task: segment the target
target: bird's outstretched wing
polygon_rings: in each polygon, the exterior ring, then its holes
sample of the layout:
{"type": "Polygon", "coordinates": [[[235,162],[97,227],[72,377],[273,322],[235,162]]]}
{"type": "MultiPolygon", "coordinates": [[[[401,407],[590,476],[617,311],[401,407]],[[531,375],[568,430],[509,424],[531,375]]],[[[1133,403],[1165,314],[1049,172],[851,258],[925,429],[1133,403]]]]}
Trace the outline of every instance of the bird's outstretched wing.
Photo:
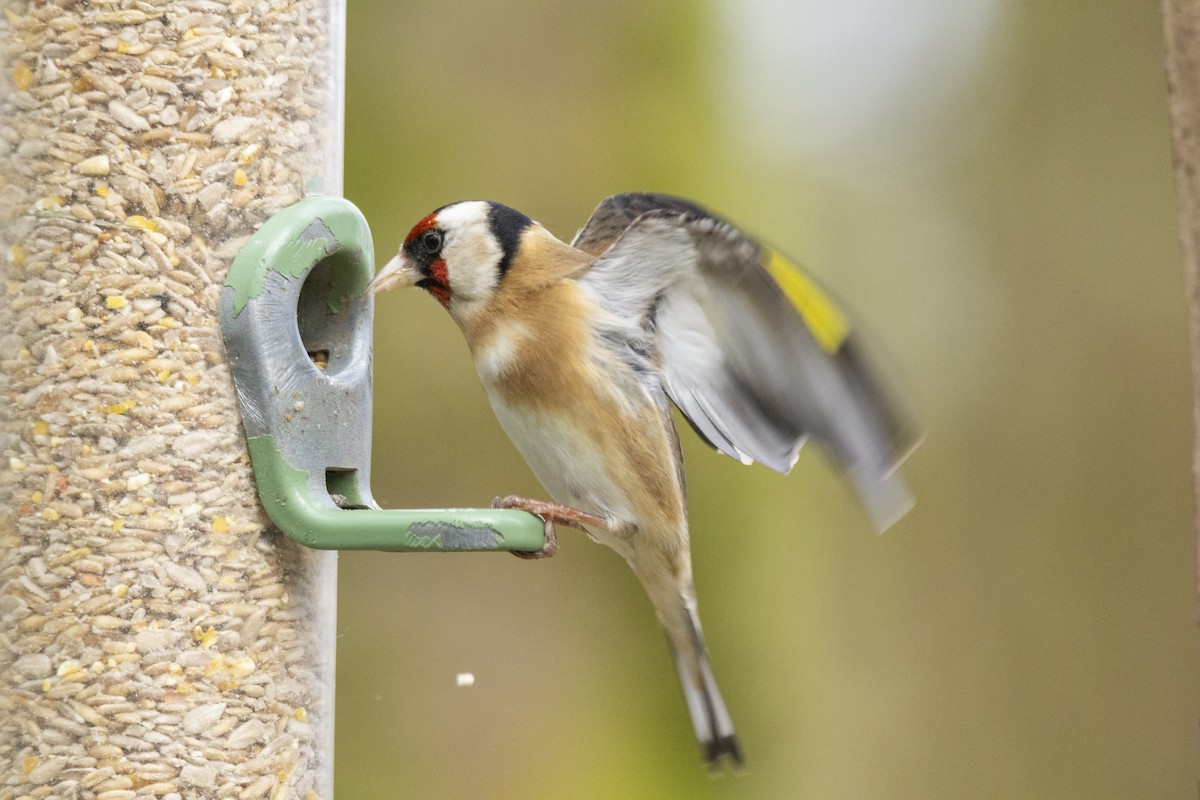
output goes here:
{"type": "Polygon", "coordinates": [[[655,194],[619,194],[603,201],[571,244],[598,257],[579,284],[618,318],[639,322],[652,336],[661,359],[666,391],[695,429],[712,447],[747,464],[755,460],[783,474],[790,470],[804,441],[811,436],[846,468],[875,523],[882,531],[911,508],[911,498],[895,469],[914,444],[906,418],[865,361],[846,317],[816,284],[789,261],[726,222],[686,200],[655,194]]]}

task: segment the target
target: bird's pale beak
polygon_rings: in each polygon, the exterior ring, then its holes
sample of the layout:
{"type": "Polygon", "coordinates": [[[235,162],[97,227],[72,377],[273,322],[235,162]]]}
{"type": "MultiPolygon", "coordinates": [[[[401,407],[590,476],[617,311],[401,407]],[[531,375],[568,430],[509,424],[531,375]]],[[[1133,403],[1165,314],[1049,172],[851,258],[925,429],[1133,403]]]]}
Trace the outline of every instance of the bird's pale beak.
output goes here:
{"type": "Polygon", "coordinates": [[[379,292],[399,287],[407,287],[415,285],[420,278],[417,271],[401,253],[389,261],[375,276],[368,286],[367,290],[369,294],[375,294],[379,292]]]}

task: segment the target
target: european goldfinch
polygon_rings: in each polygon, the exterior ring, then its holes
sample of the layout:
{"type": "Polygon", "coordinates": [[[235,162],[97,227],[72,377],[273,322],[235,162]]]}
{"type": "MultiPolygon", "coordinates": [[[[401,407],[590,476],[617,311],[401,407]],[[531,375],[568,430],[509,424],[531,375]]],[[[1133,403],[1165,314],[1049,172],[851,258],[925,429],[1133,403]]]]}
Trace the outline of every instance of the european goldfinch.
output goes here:
{"type": "Polygon", "coordinates": [[[871,515],[882,530],[905,513],[912,501],[894,470],[911,445],[893,401],[869,373],[844,315],[814,283],[783,257],[691,202],[656,194],[620,194],[604,200],[568,246],[521,212],[495,202],[467,201],[446,205],[422,219],[370,285],[371,292],[415,284],[441,302],[465,335],[478,375],[500,423],[556,504],[504,497],[497,505],[529,510],[548,522],[576,526],[621,554],[643,585],[667,634],[697,737],[709,765],[743,764],[743,751],[711,670],[699,621],[691,571],[683,462],[668,398],[712,447],[747,464],[757,461],[786,474],[805,440],[811,436],[845,467],[871,515]]]}

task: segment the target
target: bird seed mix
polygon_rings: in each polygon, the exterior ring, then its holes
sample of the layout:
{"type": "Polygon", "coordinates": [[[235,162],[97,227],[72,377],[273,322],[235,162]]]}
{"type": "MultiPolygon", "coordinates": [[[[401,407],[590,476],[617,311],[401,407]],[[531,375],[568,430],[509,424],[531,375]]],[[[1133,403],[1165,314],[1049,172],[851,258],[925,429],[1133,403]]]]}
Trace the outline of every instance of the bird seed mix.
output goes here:
{"type": "Polygon", "coordinates": [[[84,800],[329,797],[331,776],[333,557],[301,549],[269,529],[257,501],[217,319],[223,277],[235,252],[270,214],[300,199],[312,178],[340,192],[340,30],[327,0],[0,0],[0,259],[6,261],[0,324],[0,799],[61,798],[84,800]]]}

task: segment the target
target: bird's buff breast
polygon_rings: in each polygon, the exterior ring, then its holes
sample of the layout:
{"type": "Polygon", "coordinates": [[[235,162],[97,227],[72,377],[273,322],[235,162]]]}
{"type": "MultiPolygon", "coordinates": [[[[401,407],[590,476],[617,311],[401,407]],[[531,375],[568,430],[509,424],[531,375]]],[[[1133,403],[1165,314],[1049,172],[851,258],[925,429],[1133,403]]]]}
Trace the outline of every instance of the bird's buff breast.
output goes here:
{"type": "MultiPolygon", "coordinates": [[[[560,285],[530,300],[536,307],[494,317],[487,329],[468,337],[477,372],[499,422],[553,500],[608,519],[612,530],[626,532],[646,526],[668,530],[683,524],[682,487],[676,485],[673,456],[654,397],[643,391],[625,363],[594,337],[586,322],[594,311],[572,285],[560,285]]],[[[601,532],[593,532],[594,537],[621,550],[620,543],[601,532]]]]}
{"type": "Polygon", "coordinates": [[[634,517],[629,500],[611,478],[601,451],[564,412],[544,409],[534,410],[510,405],[492,393],[488,393],[492,407],[500,424],[553,500],[610,519],[632,522],[634,517]]]}

